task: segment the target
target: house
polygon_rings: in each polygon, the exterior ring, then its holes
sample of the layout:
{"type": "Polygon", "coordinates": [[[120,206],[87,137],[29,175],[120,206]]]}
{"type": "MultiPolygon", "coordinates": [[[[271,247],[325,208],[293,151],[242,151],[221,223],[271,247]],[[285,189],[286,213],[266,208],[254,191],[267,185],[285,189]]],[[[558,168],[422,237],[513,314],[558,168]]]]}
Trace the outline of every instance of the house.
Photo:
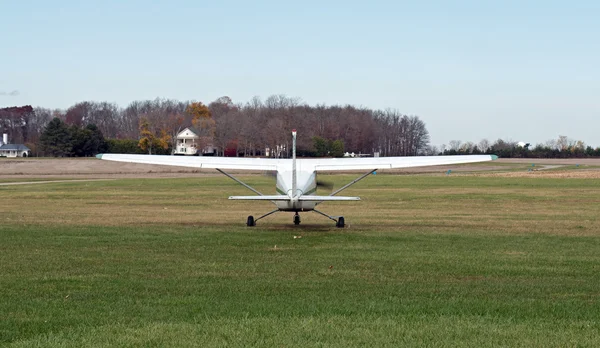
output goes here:
{"type": "Polygon", "coordinates": [[[199,136],[200,132],[196,128],[192,127],[188,127],[183,130],[177,134],[176,139],[176,145],[173,150],[173,154],[178,155],[214,155],[214,148],[212,144],[212,139],[203,139],[199,136]],[[204,145],[203,149],[198,149],[204,145]]]}
{"type": "Polygon", "coordinates": [[[26,146],[22,144],[8,144],[8,134],[3,134],[2,142],[0,140],[0,157],[28,157],[29,155],[30,149],[26,146]]]}

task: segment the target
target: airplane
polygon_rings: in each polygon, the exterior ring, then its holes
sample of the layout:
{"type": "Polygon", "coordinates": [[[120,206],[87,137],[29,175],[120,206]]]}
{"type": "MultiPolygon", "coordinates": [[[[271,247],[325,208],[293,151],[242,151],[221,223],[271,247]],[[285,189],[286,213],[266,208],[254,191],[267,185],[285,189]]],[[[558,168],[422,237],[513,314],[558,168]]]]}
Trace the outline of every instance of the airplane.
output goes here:
{"type": "Polygon", "coordinates": [[[250,196],[230,196],[229,200],[269,201],[275,204],[275,209],[256,218],[251,215],[247,217],[246,225],[250,227],[255,226],[257,221],[277,212],[294,212],[293,224],[299,225],[301,221],[298,213],[313,211],[336,222],[336,227],[341,228],[346,227],[344,216],[332,216],[314,208],[321,203],[331,201],[359,201],[360,197],[336,196],[339,193],[380,169],[387,169],[471,163],[495,160],[498,156],[492,155],[421,156],[402,157],[324,158],[296,159],[296,130],[292,130],[292,159],[258,158],[217,157],[186,157],[163,155],[101,154],[95,156],[103,160],[147,164],[178,166],[215,169],[226,176],[257,194],[250,196]],[[277,195],[265,195],[223,170],[276,171],[276,187],[277,195]],[[317,172],[348,171],[357,170],[368,170],[366,173],[326,196],[315,195],[318,186],[317,177],[317,172]]]}

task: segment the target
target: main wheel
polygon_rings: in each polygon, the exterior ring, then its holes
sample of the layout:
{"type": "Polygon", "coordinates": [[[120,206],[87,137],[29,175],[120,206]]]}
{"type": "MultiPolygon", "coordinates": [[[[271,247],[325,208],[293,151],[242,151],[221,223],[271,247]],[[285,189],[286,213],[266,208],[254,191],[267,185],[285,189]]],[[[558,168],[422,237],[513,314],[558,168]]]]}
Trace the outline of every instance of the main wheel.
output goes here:
{"type": "Polygon", "coordinates": [[[339,217],[337,223],[336,222],[336,227],[341,228],[345,227],[345,222],[344,217],[339,217]]]}
{"type": "Polygon", "coordinates": [[[255,224],[254,217],[252,216],[248,216],[247,221],[247,226],[251,227],[256,225],[255,224]]]}
{"type": "Polygon", "coordinates": [[[295,217],[294,215],[294,219],[293,221],[295,225],[299,225],[300,223],[300,216],[296,213],[295,217]]]}

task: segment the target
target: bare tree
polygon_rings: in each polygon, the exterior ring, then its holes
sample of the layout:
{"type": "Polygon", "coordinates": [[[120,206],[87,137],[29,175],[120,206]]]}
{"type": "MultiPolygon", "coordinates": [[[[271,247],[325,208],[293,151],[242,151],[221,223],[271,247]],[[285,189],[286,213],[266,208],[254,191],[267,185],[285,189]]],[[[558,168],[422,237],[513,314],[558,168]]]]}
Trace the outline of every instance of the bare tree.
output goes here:
{"type": "Polygon", "coordinates": [[[29,105],[19,107],[9,107],[0,109],[0,133],[7,133],[12,142],[17,142],[24,143],[29,141],[29,121],[35,116],[34,109],[29,105]]]}
{"type": "Polygon", "coordinates": [[[490,144],[488,140],[486,139],[481,139],[477,146],[480,152],[485,153],[489,150],[490,146],[490,144]]]}
{"type": "Polygon", "coordinates": [[[569,140],[567,136],[561,135],[560,135],[557,141],[556,145],[558,150],[561,151],[566,151],[569,147],[569,140]]]}
{"type": "Polygon", "coordinates": [[[449,145],[449,150],[458,152],[459,150],[460,152],[460,146],[461,148],[462,141],[458,140],[451,140],[448,145],[449,145]]]}

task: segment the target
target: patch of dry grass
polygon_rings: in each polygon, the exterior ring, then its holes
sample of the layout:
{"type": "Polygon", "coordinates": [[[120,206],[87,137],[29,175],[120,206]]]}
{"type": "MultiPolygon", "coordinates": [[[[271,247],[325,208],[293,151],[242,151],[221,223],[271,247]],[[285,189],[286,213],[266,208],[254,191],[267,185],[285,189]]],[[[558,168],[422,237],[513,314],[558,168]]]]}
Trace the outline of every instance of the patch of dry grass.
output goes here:
{"type": "MultiPolygon", "coordinates": [[[[372,230],[392,232],[409,228],[429,229],[437,232],[540,233],[578,235],[598,233],[597,218],[600,214],[600,187],[594,179],[574,179],[569,182],[551,178],[488,178],[475,176],[431,177],[378,175],[371,177],[344,192],[344,194],[362,196],[362,201],[354,203],[328,203],[320,205],[319,209],[333,215],[344,215],[351,230],[372,230]]],[[[244,225],[247,215],[257,216],[272,209],[271,203],[244,202],[227,200],[228,195],[247,194],[247,190],[225,178],[212,177],[181,179],[147,179],[95,182],[62,183],[0,188],[3,198],[0,202],[2,223],[89,226],[141,226],[164,225],[204,226],[244,225]]],[[[278,213],[258,222],[265,228],[290,228],[292,213],[278,213]]],[[[297,229],[302,230],[303,226],[329,228],[333,223],[315,213],[305,213],[301,215],[303,223],[297,229]]],[[[262,191],[268,193],[274,191],[273,180],[259,175],[244,178],[262,191]]],[[[351,175],[325,177],[325,180],[334,180],[338,187],[353,177],[351,175]]]]}

